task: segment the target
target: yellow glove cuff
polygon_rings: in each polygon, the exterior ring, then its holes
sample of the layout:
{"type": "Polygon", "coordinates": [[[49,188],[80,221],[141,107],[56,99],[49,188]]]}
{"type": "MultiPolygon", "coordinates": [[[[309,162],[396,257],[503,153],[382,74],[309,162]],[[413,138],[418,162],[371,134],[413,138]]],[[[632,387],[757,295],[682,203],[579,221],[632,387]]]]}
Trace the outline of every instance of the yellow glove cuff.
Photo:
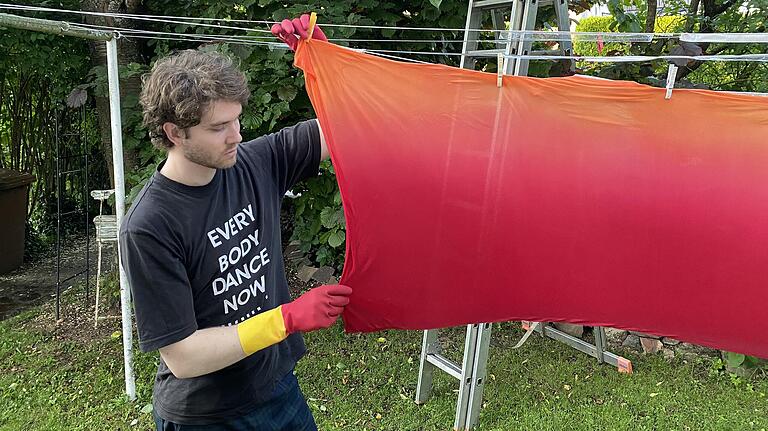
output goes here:
{"type": "Polygon", "coordinates": [[[240,343],[243,350],[246,355],[250,355],[260,350],[284,340],[287,336],[281,306],[256,315],[248,319],[237,325],[237,329],[240,343]]]}

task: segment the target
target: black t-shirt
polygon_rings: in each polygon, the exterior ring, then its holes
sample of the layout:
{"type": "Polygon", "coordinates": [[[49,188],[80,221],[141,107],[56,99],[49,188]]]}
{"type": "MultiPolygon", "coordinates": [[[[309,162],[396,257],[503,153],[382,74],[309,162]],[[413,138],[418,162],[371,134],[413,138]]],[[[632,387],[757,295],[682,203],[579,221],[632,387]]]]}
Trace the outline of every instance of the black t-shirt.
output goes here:
{"type": "MultiPolygon", "coordinates": [[[[130,283],[133,296],[141,351],[150,351],[175,343],[204,328],[237,324],[254,315],[274,308],[290,300],[283,264],[280,234],[280,207],[284,193],[300,180],[317,174],[320,158],[320,139],[318,125],[312,120],[239,145],[237,163],[231,168],[218,170],[209,185],[191,187],[173,181],[156,172],[137,197],[126,215],[120,231],[122,262],[130,283]]],[[[296,361],[306,352],[302,336],[297,333],[224,369],[195,378],[177,379],[161,359],[154,387],[154,405],[157,413],[166,420],[182,424],[210,424],[247,413],[271,394],[276,381],[292,370],[296,361]]]]}

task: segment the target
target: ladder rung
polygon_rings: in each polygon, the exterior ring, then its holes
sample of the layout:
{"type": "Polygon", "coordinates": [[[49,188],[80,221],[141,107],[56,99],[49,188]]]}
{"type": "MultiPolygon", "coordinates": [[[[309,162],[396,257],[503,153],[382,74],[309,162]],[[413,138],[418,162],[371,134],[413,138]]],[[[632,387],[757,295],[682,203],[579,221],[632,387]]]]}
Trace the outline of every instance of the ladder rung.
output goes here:
{"type": "Polygon", "coordinates": [[[469,57],[496,57],[500,53],[505,53],[505,49],[487,49],[485,50],[475,50],[467,51],[466,56],[469,57]]]}
{"type": "Polygon", "coordinates": [[[540,56],[560,56],[564,55],[562,51],[558,50],[541,50],[537,51],[532,51],[527,55],[540,56]]]}
{"type": "Polygon", "coordinates": [[[445,357],[439,354],[434,353],[426,355],[426,361],[434,365],[438,368],[444,371],[458,380],[462,380],[462,375],[461,368],[445,357]]]}
{"type": "MultiPolygon", "coordinates": [[[[468,51],[466,54],[467,57],[496,57],[498,53],[505,53],[505,49],[489,49],[487,50],[478,50],[468,51]]],[[[541,51],[531,51],[528,55],[545,56],[552,55],[550,56],[564,55],[562,51],[558,50],[543,50],[541,51]]]]}
{"type": "MultiPolygon", "coordinates": [[[[473,7],[476,9],[489,9],[500,8],[506,6],[511,6],[514,2],[514,0],[482,0],[474,2],[473,7]]],[[[546,6],[554,4],[555,0],[538,0],[538,7],[546,6]]]]}
{"type": "Polygon", "coordinates": [[[497,8],[504,6],[511,6],[514,2],[514,0],[510,1],[511,0],[482,0],[474,2],[473,7],[478,9],[497,8]]]}

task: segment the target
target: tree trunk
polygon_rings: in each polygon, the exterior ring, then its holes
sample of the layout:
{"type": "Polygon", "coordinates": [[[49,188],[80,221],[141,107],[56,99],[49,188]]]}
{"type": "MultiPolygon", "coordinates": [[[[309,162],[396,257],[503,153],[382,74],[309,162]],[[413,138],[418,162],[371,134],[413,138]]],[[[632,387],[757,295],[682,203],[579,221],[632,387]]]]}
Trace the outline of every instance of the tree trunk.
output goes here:
{"type": "Polygon", "coordinates": [[[655,22],[657,14],[657,0],[647,0],[647,14],[645,26],[645,33],[653,33],[655,28],[655,22]]]}
{"type": "MultiPolygon", "coordinates": [[[[111,138],[110,108],[108,94],[95,96],[95,103],[97,110],[101,141],[101,145],[112,184],[114,186],[111,138]]],[[[87,11],[136,14],[140,6],[140,0],[82,0],[81,9],[87,11]]],[[[125,66],[131,63],[144,63],[141,53],[141,49],[136,39],[119,38],[117,42],[117,56],[118,66],[125,66]]],[[[124,107],[126,96],[131,95],[138,97],[141,87],[141,79],[139,75],[128,78],[120,77],[120,92],[121,102],[124,107]]],[[[136,23],[126,19],[96,16],[89,16],[85,19],[88,24],[125,28],[134,28],[136,23]]],[[[106,67],[106,43],[99,41],[90,41],[92,66],[99,66],[106,67]]],[[[137,148],[129,148],[123,147],[125,173],[131,172],[136,169],[139,158],[137,148]]],[[[123,124],[123,132],[129,131],[123,124]]]]}

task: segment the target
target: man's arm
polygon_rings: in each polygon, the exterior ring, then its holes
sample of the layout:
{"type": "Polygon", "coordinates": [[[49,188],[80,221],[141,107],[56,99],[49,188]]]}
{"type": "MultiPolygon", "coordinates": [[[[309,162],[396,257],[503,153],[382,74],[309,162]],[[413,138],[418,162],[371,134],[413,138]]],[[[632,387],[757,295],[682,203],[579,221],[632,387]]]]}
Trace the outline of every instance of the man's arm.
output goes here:
{"type": "Polygon", "coordinates": [[[235,326],[205,328],[197,330],[193,334],[182,340],[159,349],[162,358],[172,373],[178,378],[192,378],[220,370],[258,351],[281,341],[293,332],[307,332],[331,326],[337,319],[348,302],[352,290],[346,285],[324,285],[312,289],[293,301],[254,316],[235,326]]]}
{"type": "MultiPolygon", "coordinates": [[[[296,50],[299,39],[306,39],[309,37],[308,32],[310,14],[304,14],[300,17],[292,20],[285,19],[280,23],[274,24],[271,28],[271,32],[279,39],[285,42],[292,51],[296,50]]],[[[321,161],[328,159],[329,153],[324,135],[321,127],[319,121],[316,120],[320,132],[321,148],[321,161]]],[[[312,39],[327,41],[328,40],[320,26],[316,26],[312,35],[312,39]]]]}
{"type": "Polygon", "coordinates": [[[182,340],[159,349],[160,355],[174,376],[180,379],[196,377],[220,370],[246,357],[246,355],[241,346],[236,326],[206,328],[198,330],[188,337],[182,340]]]}
{"type": "Polygon", "coordinates": [[[324,134],[319,122],[316,118],[315,121],[317,124],[319,132],[320,137],[321,155],[321,161],[325,160],[329,158],[329,152],[324,134]]]}

